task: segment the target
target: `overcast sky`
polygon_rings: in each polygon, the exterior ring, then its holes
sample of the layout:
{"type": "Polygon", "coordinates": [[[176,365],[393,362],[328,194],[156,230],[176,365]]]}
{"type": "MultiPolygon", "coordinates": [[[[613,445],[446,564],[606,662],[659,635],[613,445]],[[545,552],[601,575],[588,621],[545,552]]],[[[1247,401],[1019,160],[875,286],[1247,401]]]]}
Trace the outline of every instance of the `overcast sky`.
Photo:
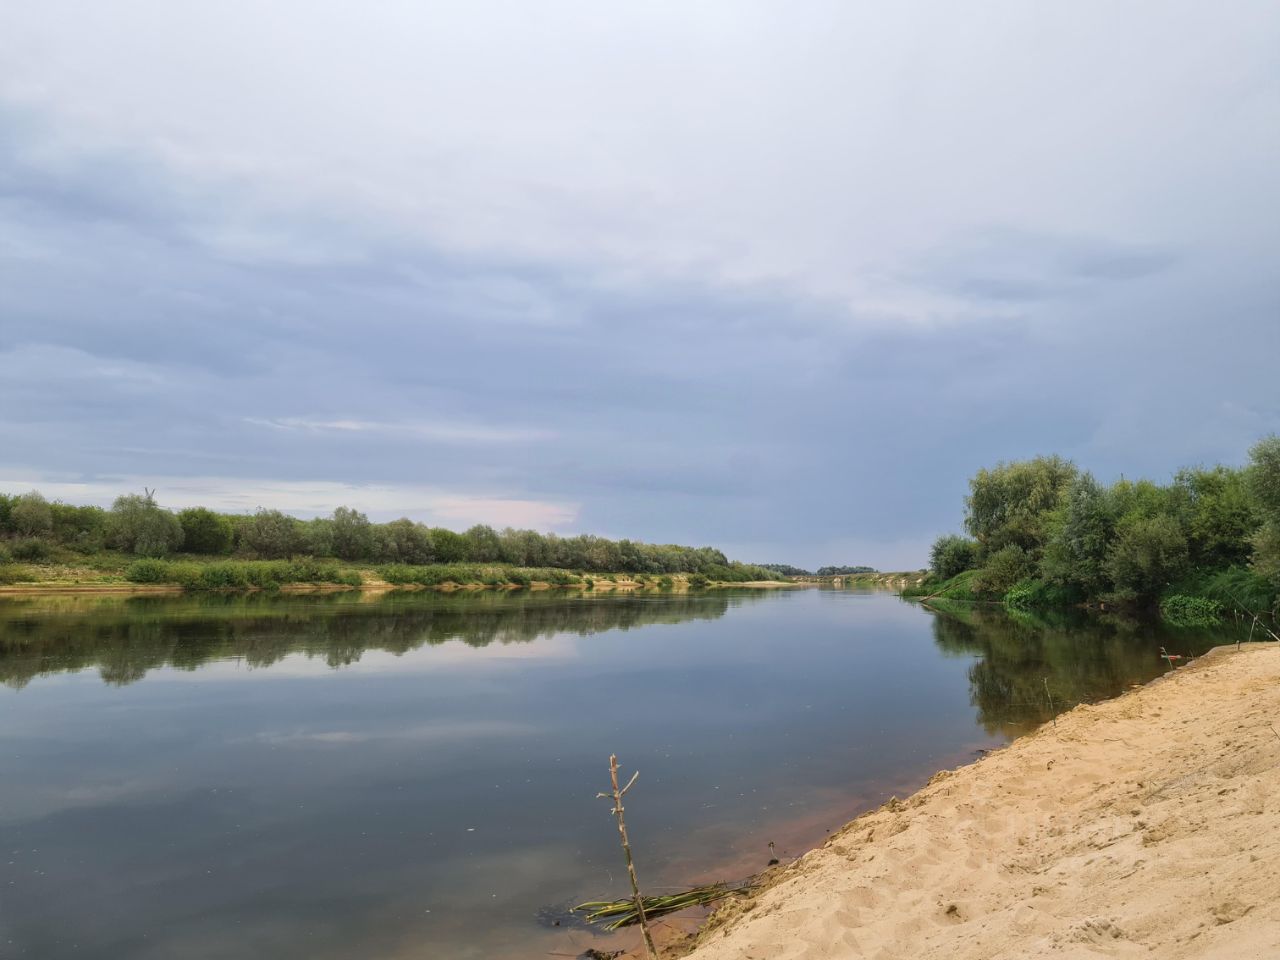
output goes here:
{"type": "Polygon", "coordinates": [[[994,461],[1057,451],[1100,474],[1163,477],[1187,463],[1242,460],[1251,441],[1280,428],[1280,10],[1274,2],[727,2],[351,3],[290,0],[0,3],[0,487],[98,503],[147,484],[164,504],[327,512],[339,504],[461,528],[474,522],[718,546],[745,560],[919,567],[936,533],[959,528],[967,476],[994,461]]]}

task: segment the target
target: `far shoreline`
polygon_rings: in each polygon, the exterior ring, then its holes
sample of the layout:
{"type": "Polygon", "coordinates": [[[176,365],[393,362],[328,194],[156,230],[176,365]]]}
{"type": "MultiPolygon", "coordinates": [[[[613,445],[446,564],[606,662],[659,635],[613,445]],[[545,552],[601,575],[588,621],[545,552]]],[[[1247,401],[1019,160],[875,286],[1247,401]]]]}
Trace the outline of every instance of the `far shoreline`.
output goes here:
{"type": "Polygon", "coordinates": [[[122,582],[89,582],[85,583],[52,581],[0,585],[0,597],[27,598],[45,596],[161,597],[264,594],[310,595],[342,593],[434,592],[439,593],[475,592],[539,592],[557,590],[587,593],[638,592],[656,595],[740,588],[747,589],[792,589],[812,587],[818,584],[782,581],[710,582],[699,587],[690,587],[687,582],[678,580],[669,588],[629,581],[617,582],[598,580],[590,587],[583,583],[561,584],[534,582],[527,585],[512,583],[498,585],[467,583],[445,583],[436,585],[398,584],[369,579],[358,586],[335,583],[287,583],[274,587],[251,587],[216,590],[196,590],[174,583],[147,584],[122,582]]]}

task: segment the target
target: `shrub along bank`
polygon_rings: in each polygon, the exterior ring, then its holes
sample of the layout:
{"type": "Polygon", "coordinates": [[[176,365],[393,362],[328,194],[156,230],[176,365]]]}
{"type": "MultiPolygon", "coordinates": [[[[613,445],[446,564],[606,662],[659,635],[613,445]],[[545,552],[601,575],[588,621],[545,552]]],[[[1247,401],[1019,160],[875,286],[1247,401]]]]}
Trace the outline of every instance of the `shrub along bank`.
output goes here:
{"type": "Polygon", "coordinates": [[[964,523],[967,536],[939,536],[931,550],[929,578],[903,595],[969,601],[1001,601],[1013,608],[1029,609],[1085,604],[1158,607],[1169,622],[1191,625],[1209,623],[1231,610],[1275,613],[1280,599],[1280,438],[1272,436],[1255,444],[1245,467],[1184,468],[1167,484],[1121,479],[1107,486],[1057,455],[981,469],[970,481],[964,523]]]}

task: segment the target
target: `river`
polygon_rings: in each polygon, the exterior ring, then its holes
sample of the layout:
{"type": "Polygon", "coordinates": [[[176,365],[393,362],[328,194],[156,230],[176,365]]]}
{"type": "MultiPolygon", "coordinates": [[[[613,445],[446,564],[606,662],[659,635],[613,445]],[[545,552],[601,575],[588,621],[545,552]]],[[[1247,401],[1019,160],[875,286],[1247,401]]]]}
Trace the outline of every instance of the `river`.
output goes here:
{"type": "Polygon", "coordinates": [[[581,900],[626,895],[626,878],[604,790],[610,753],[640,775],[626,812],[642,884],[656,892],[706,880],[738,879],[765,867],[772,842],[779,858],[798,855],[855,814],[920,786],[936,770],[968,761],[1080,701],[1109,697],[1168,668],[1158,650],[1192,655],[1233,637],[1224,631],[1173,632],[1123,619],[1012,616],[994,608],[935,612],[879,591],[799,589],[592,595],[566,591],[175,598],[44,598],[0,603],[0,957],[69,958],[499,958],[568,956],[622,942],[567,923],[562,909],[581,900]]]}

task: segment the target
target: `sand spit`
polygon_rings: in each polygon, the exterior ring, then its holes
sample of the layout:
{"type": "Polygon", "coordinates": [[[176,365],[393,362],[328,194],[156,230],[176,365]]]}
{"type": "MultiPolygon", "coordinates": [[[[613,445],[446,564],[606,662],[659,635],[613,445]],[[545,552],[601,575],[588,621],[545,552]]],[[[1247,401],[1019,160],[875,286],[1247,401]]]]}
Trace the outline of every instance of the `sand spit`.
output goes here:
{"type": "Polygon", "coordinates": [[[1104,704],[1078,707],[1053,723],[966,767],[936,775],[917,795],[888,804],[848,824],[824,845],[781,871],[774,884],[750,901],[725,908],[705,926],[691,960],[898,960],[997,960],[1034,957],[1078,958],[1280,958],[1280,643],[1221,648],[1165,678],[1104,704]]]}

